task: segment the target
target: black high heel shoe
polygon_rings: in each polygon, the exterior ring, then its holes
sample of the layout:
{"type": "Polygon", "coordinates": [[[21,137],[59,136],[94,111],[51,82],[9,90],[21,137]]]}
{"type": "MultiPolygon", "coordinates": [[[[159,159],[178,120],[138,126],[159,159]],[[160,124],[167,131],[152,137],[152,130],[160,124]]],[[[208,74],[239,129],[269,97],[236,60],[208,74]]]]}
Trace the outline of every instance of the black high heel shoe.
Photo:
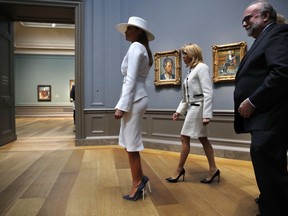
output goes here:
{"type": "Polygon", "coordinates": [[[134,201],[138,200],[141,195],[143,196],[143,200],[144,200],[144,196],[146,184],[148,183],[149,190],[151,193],[151,186],[150,188],[149,178],[147,176],[143,176],[141,180],[141,182],[138,187],[136,192],[135,193],[131,198],[129,195],[129,194],[122,197],[127,200],[134,201]]]}
{"type": "Polygon", "coordinates": [[[208,184],[212,183],[215,177],[218,177],[218,183],[220,180],[220,170],[218,169],[214,174],[211,179],[207,179],[207,178],[200,181],[201,183],[205,183],[208,184]]]}
{"type": "Polygon", "coordinates": [[[181,176],[183,175],[183,180],[184,182],[185,174],[185,169],[183,168],[177,177],[173,179],[174,178],[170,177],[166,178],[167,181],[171,183],[176,183],[181,176]]]}
{"type": "Polygon", "coordinates": [[[149,181],[149,178],[147,176],[143,176],[141,180],[141,183],[143,184],[144,188],[149,181]]]}
{"type": "Polygon", "coordinates": [[[141,193],[144,201],[145,190],[146,186],[147,183],[148,185],[149,190],[150,194],[152,191],[151,190],[150,181],[148,177],[147,176],[143,176],[141,182],[142,186],[141,184],[142,189],[140,195],[141,197],[141,193]]]}
{"type": "Polygon", "coordinates": [[[137,190],[133,196],[131,197],[130,198],[129,194],[122,197],[127,200],[134,201],[138,200],[138,199],[141,194],[142,190],[138,190],[137,188],[137,190]]]}

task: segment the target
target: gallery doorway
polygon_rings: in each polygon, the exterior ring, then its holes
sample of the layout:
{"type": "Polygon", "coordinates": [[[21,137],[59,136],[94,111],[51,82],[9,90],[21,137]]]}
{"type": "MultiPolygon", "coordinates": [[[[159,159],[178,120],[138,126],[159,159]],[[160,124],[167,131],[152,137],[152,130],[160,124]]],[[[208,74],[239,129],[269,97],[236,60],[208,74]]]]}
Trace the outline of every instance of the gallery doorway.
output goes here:
{"type": "Polygon", "coordinates": [[[0,140],[0,146],[8,143],[18,138],[17,137],[15,126],[15,101],[14,70],[14,56],[13,47],[14,43],[13,32],[13,22],[18,21],[50,23],[60,23],[75,24],[75,81],[77,80],[76,90],[78,93],[76,97],[76,116],[77,120],[76,129],[76,139],[81,136],[81,118],[82,102],[80,101],[82,76],[81,72],[83,67],[80,54],[82,51],[82,45],[83,41],[81,35],[83,16],[82,12],[83,8],[83,0],[69,2],[60,0],[56,1],[29,1],[0,0],[0,44],[1,48],[0,55],[0,59],[4,66],[0,70],[1,83],[0,86],[0,111],[1,115],[0,140]]]}

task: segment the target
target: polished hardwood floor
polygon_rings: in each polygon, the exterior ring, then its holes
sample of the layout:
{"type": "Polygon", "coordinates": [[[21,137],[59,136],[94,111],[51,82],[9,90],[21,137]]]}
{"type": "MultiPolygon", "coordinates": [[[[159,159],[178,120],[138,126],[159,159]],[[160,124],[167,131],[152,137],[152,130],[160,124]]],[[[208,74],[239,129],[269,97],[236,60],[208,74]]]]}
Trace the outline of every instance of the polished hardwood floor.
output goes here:
{"type": "Polygon", "coordinates": [[[145,200],[129,201],[125,200],[121,197],[129,192],[131,183],[131,176],[126,152],[117,146],[98,146],[74,147],[73,121],[71,117],[35,118],[16,118],[18,140],[4,146],[0,147],[0,216],[32,216],[36,215],[59,216],[120,216],[124,215],[133,216],[181,216],[254,216],[259,212],[254,200],[258,194],[251,162],[219,158],[215,158],[221,172],[220,182],[215,181],[211,184],[203,184],[199,182],[202,178],[206,177],[207,163],[205,157],[197,155],[189,155],[185,168],[186,172],[185,181],[181,181],[175,184],[167,183],[164,179],[171,174],[177,163],[179,154],[165,151],[146,149],[141,153],[144,172],[150,179],[152,192],[145,192],[145,200]]]}

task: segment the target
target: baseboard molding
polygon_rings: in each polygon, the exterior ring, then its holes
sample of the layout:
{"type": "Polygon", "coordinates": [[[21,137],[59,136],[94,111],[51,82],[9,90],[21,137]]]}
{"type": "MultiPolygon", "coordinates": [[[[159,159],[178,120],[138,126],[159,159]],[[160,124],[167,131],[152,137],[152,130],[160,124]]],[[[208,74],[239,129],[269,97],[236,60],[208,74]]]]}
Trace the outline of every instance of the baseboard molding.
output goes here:
{"type": "Polygon", "coordinates": [[[18,117],[30,117],[28,116],[35,117],[43,116],[48,117],[62,116],[66,117],[69,116],[73,116],[73,110],[72,106],[16,106],[15,109],[15,116],[18,117]]]}
{"type": "MultiPolygon", "coordinates": [[[[213,145],[215,158],[216,157],[233,159],[242,160],[246,160],[250,161],[250,155],[248,147],[235,147],[231,146],[213,145]]],[[[181,145],[180,141],[167,141],[152,139],[147,139],[143,138],[144,147],[150,149],[154,149],[166,151],[177,152],[181,152],[181,145]]],[[[89,137],[88,139],[76,140],[75,143],[76,146],[97,146],[114,145],[118,145],[118,136],[103,136],[99,137],[89,137]]],[[[202,145],[199,143],[191,142],[191,146],[190,153],[198,155],[205,155],[202,145]]]]}

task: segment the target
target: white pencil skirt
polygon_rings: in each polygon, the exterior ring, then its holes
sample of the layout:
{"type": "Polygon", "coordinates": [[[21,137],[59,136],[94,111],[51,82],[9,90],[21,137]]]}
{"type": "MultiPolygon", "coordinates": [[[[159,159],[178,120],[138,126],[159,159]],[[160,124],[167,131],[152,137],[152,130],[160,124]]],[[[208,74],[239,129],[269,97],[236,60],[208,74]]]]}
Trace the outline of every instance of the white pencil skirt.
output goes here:
{"type": "Polygon", "coordinates": [[[121,118],[121,123],[119,137],[119,145],[127,149],[126,150],[126,151],[131,152],[136,152],[144,150],[144,148],[142,140],[142,120],[145,112],[148,106],[148,99],[149,98],[145,97],[133,103],[130,111],[125,113],[122,119],[121,118]]]}
{"type": "Polygon", "coordinates": [[[184,122],[181,132],[181,135],[184,135],[192,138],[207,137],[208,135],[208,129],[206,124],[204,127],[203,122],[203,104],[202,102],[198,102],[196,103],[200,105],[198,106],[190,106],[187,112],[184,122]]]}

